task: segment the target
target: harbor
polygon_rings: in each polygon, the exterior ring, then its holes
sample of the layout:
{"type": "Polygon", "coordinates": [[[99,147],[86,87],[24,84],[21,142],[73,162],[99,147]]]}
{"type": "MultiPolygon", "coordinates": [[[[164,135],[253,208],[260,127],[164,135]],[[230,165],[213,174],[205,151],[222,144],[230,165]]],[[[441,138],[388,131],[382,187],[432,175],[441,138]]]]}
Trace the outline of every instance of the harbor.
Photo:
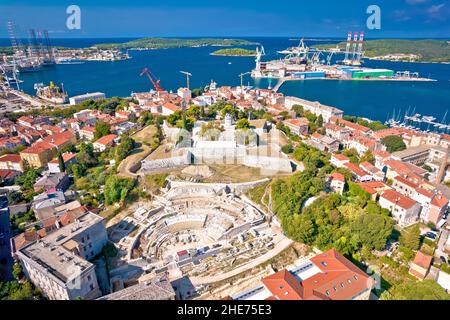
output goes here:
{"type": "Polygon", "coordinates": [[[268,88],[277,91],[286,81],[321,80],[344,80],[357,81],[361,80],[370,81],[436,81],[432,79],[421,77],[418,72],[404,71],[395,71],[388,69],[362,67],[364,54],[363,45],[364,33],[361,32],[358,40],[358,33],[354,34],[353,45],[351,41],[352,32],[348,34],[348,38],[346,51],[342,52],[337,48],[326,50],[320,50],[307,46],[302,38],[297,47],[291,47],[277,52],[284,56],[276,60],[262,61],[262,57],[266,54],[263,46],[256,49],[255,67],[251,72],[251,76],[256,79],[266,78],[269,79],[278,79],[277,84],[272,88],[268,88]],[[332,59],[336,55],[344,55],[343,60],[332,59]]]}

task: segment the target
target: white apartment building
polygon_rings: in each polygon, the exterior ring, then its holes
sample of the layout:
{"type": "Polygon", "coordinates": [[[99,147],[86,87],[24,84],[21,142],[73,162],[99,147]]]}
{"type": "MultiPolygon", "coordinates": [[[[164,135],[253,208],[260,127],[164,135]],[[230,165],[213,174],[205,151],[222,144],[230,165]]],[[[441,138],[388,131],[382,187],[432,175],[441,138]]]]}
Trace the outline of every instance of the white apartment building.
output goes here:
{"type": "Polygon", "coordinates": [[[295,97],[289,96],[285,98],[284,105],[286,109],[291,110],[294,105],[302,105],[303,109],[309,111],[317,116],[322,115],[325,123],[330,121],[330,117],[343,118],[343,111],[334,107],[323,105],[318,102],[314,102],[295,97]]]}
{"type": "Polygon", "coordinates": [[[84,299],[95,299],[101,295],[95,272],[95,266],[87,260],[93,258],[100,253],[107,241],[107,235],[103,218],[91,212],[85,212],[72,223],[58,229],[45,237],[22,248],[16,253],[26,276],[33,284],[41,290],[43,295],[51,300],[71,300],[80,297],[84,299]]]}

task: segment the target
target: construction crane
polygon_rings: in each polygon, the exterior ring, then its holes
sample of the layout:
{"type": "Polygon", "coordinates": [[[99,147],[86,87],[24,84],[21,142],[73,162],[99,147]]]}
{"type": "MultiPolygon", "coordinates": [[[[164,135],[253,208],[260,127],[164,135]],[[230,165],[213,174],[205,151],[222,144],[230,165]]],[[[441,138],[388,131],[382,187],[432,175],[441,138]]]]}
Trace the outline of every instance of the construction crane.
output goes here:
{"type": "Polygon", "coordinates": [[[190,73],[185,71],[181,71],[179,72],[186,75],[187,83],[187,87],[188,91],[190,87],[190,82],[189,84],[190,78],[193,75],[190,73]]]}
{"type": "Polygon", "coordinates": [[[251,72],[245,72],[247,73],[242,73],[239,75],[240,79],[241,95],[243,94],[243,77],[248,74],[251,74],[251,72]]]}
{"type": "Polygon", "coordinates": [[[160,86],[160,80],[156,78],[153,73],[152,73],[146,66],[140,74],[141,78],[145,73],[157,92],[161,92],[165,90],[160,86]]]}

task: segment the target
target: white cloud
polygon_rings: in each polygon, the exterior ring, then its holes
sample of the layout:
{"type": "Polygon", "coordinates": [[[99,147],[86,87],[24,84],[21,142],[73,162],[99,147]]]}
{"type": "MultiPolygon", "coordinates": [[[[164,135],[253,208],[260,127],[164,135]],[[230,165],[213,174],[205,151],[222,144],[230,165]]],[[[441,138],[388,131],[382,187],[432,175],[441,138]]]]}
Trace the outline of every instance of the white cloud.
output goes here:
{"type": "Polygon", "coordinates": [[[440,12],[441,10],[445,5],[444,3],[437,5],[433,5],[427,10],[429,14],[434,14],[440,12]]]}

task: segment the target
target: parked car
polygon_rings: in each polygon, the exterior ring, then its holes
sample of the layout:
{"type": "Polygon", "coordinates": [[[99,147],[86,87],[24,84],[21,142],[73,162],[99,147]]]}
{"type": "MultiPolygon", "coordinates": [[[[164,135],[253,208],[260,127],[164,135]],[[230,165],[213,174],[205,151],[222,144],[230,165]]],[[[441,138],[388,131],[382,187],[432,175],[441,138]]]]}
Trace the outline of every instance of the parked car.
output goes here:
{"type": "Polygon", "coordinates": [[[443,263],[447,263],[447,261],[445,257],[444,256],[440,256],[440,258],[443,263]]]}
{"type": "Polygon", "coordinates": [[[426,237],[432,240],[436,240],[437,236],[437,234],[432,232],[428,232],[425,234],[425,238],[426,237]]]}

